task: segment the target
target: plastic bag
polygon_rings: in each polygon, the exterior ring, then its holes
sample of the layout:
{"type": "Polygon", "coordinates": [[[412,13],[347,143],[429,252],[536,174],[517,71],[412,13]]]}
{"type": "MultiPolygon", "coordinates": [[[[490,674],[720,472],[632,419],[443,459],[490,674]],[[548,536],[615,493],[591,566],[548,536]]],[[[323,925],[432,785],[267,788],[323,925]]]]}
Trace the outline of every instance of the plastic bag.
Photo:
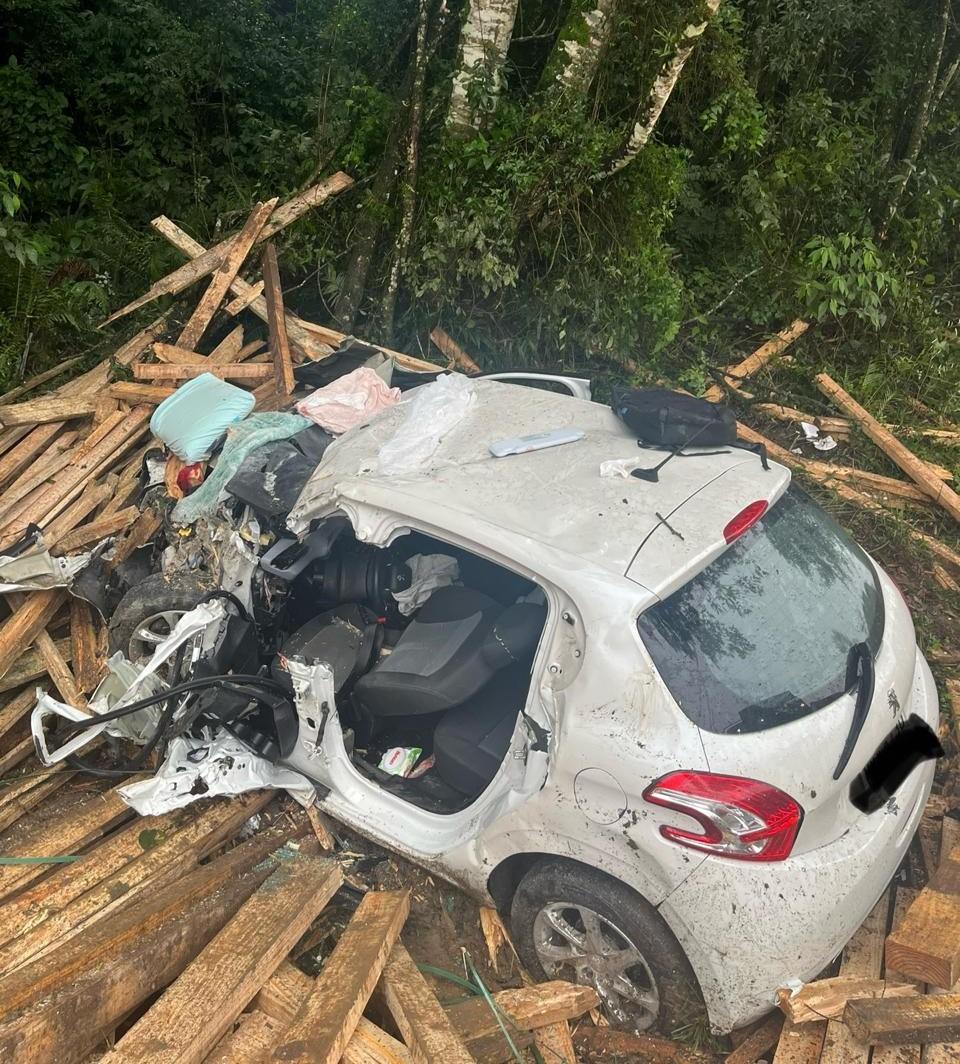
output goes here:
{"type": "Polygon", "coordinates": [[[153,434],[165,443],[169,449],[188,465],[209,457],[215,445],[231,425],[245,418],[253,409],[256,400],[251,393],[219,379],[210,373],[205,373],[179,386],[174,394],[161,402],[151,418],[150,427],[153,434]]]}
{"type": "Polygon", "coordinates": [[[361,367],[317,390],[296,404],[297,411],[327,431],[340,434],[352,428],[367,424],[379,411],[393,405],[400,400],[401,393],[399,388],[389,388],[373,368],[361,367]]]}
{"type": "Polygon", "coordinates": [[[398,605],[399,611],[405,616],[409,616],[428,600],[436,589],[453,584],[459,579],[459,565],[457,559],[443,554],[415,555],[406,560],[411,572],[411,585],[401,591],[391,593],[398,605]]]}
{"type": "Polygon", "coordinates": [[[405,400],[406,414],[394,434],[379,450],[377,472],[388,475],[401,475],[417,471],[430,459],[445,436],[460,423],[477,401],[474,382],[461,374],[448,374],[431,383],[415,389],[409,400],[405,400]]]}

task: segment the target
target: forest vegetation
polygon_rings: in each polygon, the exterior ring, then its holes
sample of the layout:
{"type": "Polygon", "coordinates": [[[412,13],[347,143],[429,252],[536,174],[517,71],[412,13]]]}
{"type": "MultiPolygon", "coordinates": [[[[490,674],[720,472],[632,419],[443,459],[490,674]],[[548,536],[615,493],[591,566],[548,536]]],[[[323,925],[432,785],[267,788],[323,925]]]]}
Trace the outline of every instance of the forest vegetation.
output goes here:
{"type": "Polygon", "coordinates": [[[284,233],[278,242],[288,302],[305,316],[416,353],[427,353],[429,331],[440,324],[485,367],[543,366],[644,381],[666,379],[700,392],[716,370],[798,317],[814,323],[795,350],[796,372],[783,375],[781,402],[814,395],[809,371],[827,369],[891,422],[905,418],[907,396],[955,419],[960,413],[960,244],[960,6],[949,0],[336,0],[6,0],[0,11],[0,391],[72,354],[97,355],[117,339],[96,324],[182,260],[146,224],[165,212],[205,244],[240,225],[255,201],[292,192],[340,168],[358,183],[284,233]]]}

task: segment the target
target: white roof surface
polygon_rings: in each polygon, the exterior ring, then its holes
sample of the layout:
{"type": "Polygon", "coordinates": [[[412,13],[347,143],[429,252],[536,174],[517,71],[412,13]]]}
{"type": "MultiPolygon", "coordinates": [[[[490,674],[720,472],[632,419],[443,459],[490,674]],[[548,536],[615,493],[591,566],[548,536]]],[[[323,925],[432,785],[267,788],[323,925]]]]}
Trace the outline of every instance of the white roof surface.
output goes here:
{"type": "MultiPolygon", "coordinates": [[[[304,532],[312,519],[329,514],[346,501],[365,503],[425,521],[439,529],[469,527],[477,543],[497,543],[505,534],[524,539],[529,550],[540,544],[623,576],[646,536],[679,505],[726,470],[751,462],[759,468],[758,459],[738,448],[707,456],[677,456],[661,471],[659,483],[648,483],[632,477],[600,477],[600,463],[610,459],[637,459],[646,468],[660,463],[667,453],[638,447],[636,439],[607,406],[525,386],[482,380],[473,381],[477,400],[464,418],[442,439],[432,458],[413,474],[387,476],[376,471],[379,448],[396,434],[406,414],[406,401],[381,412],[369,425],[351,430],[330,446],[291,512],[288,524],[296,532],[304,532]],[[563,428],[581,429],[587,434],[583,440],[547,449],[495,459],[488,451],[489,444],[507,438],[563,428]]],[[[405,393],[407,401],[421,389],[405,393]]]]}

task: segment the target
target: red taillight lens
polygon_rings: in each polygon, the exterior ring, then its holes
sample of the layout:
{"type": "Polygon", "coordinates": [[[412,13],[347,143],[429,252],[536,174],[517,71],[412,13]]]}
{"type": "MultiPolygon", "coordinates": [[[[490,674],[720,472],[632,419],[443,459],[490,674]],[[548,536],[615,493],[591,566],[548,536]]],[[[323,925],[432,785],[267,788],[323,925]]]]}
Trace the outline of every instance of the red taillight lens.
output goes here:
{"type": "Polygon", "coordinates": [[[745,532],[763,516],[768,509],[769,503],[765,500],[758,500],[748,505],[730,521],[723,529],[723,535],[726,543],[730,544],[745,532]]]}
{"type": "Polygon", "coordinates": [[[703,829],[700,833],[666,825],[660,826],[660,833],[666,839],[696,850],[740,860],[772,862],[785,860],[792,850],[803,816],[803,810],[790,796],[770,785],[746,778],[684,770],[672,772],[651,784],[643,793],[646,801],[680,812],[698,822],[703,829]]]}

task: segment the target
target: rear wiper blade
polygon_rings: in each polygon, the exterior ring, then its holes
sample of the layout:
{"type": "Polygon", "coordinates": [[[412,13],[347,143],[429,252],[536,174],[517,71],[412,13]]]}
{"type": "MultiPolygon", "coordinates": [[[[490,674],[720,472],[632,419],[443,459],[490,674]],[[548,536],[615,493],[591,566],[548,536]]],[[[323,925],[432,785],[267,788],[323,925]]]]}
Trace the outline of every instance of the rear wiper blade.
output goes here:
{"type": "Polygon", "coordinates": [[[839,760],[833,774],[833,779],[838,780],[847,766],[865,722],[873,697],[875,685],[875,668],[872,654],[868,645],[864,641],[851,646],[847,659],[846,691],[856,690],[856,700],[850,728],[841,752],[839,760]]]}

